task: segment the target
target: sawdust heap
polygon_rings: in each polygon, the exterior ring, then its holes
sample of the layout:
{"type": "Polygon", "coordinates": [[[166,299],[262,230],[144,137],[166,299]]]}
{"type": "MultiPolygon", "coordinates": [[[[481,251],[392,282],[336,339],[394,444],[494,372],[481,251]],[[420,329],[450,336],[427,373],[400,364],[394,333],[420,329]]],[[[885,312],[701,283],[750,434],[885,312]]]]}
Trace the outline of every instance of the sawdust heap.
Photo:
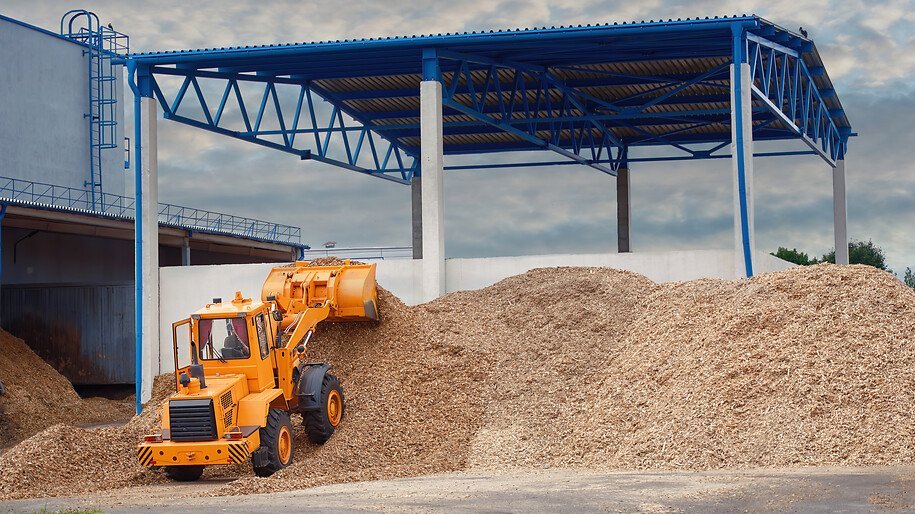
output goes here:
{"type": "Polygon", "coordinates": [[[42,496],[73,495],[123,487],[129,485],[164,480],[160,475],[141,468],[135,464],[136,446],[143,434],[148,433],[158,424],[158,407],[174,390],[174,375],[163,375],[155,379],[152,398],[140,415],[136,416],[125,425],[86,429],[64,424],[56,424],[19,443],[0,456],[0,499],[15,499],[42,496]]]}
{"type": "MultiPolygon", "coordinates": [[[[341,266],[345,264],[345,259],[333,256],[329,256],[327,257],[323,257],[317,258],[307,262],[312,266],[341,266]]],[[[350,260],[350,264],[363,264],[363,262],[358,261],[354,260],[350,260]]]]}
{"type": "MultiPolygon", "coordinates": [[[[760,466],[900,463],[914,460],[915,350],[915,293],[886,273],[864,266],[818,265],[738,281],[704,280],[658,285],[635,273],[595,268],[538,269],[478,291],[456,293],[412,309],[380,290],[381,323],[325,325],[309,345],[312,358],[332,363],[345,388],[347,412],[337,434],[324,446],[309,445],[300,426],[294,428],[297,446],[294,465],[267,479],[252,477],[249,465],[209,469],[205,476],[241,477],[217,491],[218,495],[278,491],[329,483],[406,476],[462,469],[558,466],[616,469],[637,468],[696,469],[760,466]]],[[[10,478],[0,476],[0,498],[72,493],[163,479],[159,473],[140,471],[134,463],[134,447],[142,431],[131,426],[117,434],[99,430],[63,440],[59,426],[23,443],[0,458],[0,469],[18,469],[10,478]],[[41,462],[22,466],[23,459],[42,451],[53,462],[81,441],[87,462],[106,462],[121,475],[110,484],[88,471],[70,477],[41,462]],[[36,477],[44,477],[36,488],[15,490],[36,477]],[[44,439],[61,442],[48,449],[44,439]]],[[[155,416],[147,414],[144,423],[155,423],[155,416]]]]}
{"type": "Polygon", "coordinates": [[[512,277],[486,289],[452,294],[417,308],[428,331],[477,355],[476,365],[485,373],[485,380],[462,386],[486,399],[482,426],[473,439],[469,462],[470,466],[569,466],[579,464],[588,448],[573,438],[573,429],[592,409],[593,392],[590,386],[601,378],[606,369],[607,356],[618,352],[620,342],[629,324],[644,313],[647,298],[657,286],[642,275],[620,270],[593,268],[536,269],[523,275],[512,277]]]}
{"type": "Polygon", "coordinates": [[[913,434],[915,395],[915,293],[886,272],[865,266],[840,267],[821,265],[762,275],[747,281],[703,280],[663,285],[649,298],[645,314],[633,324],[619,352],[609,356],[603,380],[593,388],[592,416],[579,426],[582,437],[599,434],[596,444],[589,448],[586,465],[617,468],[704,469],[741,466],[856,465],[912,462],[915,458],[913,434]]]}
{"type": "Polygon", "coordinates": [[[0,378],[6,389],[4,394],[0,396],[0,449],[12,445],[56,423],[79,424],[100,423],[130,419],[134,411],[134,401],[132,396],[121,401],[99,398],[81,399],[67,379],[35,353],[24,341],[0,329],[0,378]]]}
{"type": "Polygon", "coordinates": [[[478,428],[482,402],[479,392],[468,385],[484,378],[486,366],[472,350],[424,332],[415,310],[407,307],[396,297],[379,287],[380,322],[330,324],[317,332],[308,349],[311,359],[333,363],[333,373],[340,377],[344,390],[346,409],[343,421],[334,436],[323,446],[310,445],[300,425],[296,424],[294,433],[297,449],[293,465],[266,479],[250,476],[226,486],[222,494],[278,491],[337,482],[389,478],[462,469],[466,467],[471,437],[478,428]]]}

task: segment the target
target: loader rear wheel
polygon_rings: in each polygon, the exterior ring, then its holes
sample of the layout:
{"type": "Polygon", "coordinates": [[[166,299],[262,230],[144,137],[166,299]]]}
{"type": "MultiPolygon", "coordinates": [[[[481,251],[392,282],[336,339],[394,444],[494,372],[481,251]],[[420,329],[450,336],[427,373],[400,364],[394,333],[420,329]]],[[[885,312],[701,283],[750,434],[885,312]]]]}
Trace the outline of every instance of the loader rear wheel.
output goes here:
{"type": "Polygon", "coordinates": [[[332,435],[342,419],[344,412],[344,399],[339,380],[334,375],[326,374],[322,383],[319,409],[303,413],[303,423],[307,435],[312,442],[321,444],[327,441],[332,435]]]}
{"type": "Polygon", "coordinates": [[[203,474],[204,466],[165,466],[165,473],[171,480],[183,482],[190,482],[199,480],[203,474]]]}
{"type": "Polygon", "coordinates": [[[266,456],[266,463],[260,466],[254,465],[255,474],[262,477],[266,477],[287,466],[292,462],[293,447],[292,436],[292,426],[289,415],[285,410],[270,408],[268,416],[266,426],[260,429],[260,436],[261,444],[257,451],[262,451],[266,456]]]}

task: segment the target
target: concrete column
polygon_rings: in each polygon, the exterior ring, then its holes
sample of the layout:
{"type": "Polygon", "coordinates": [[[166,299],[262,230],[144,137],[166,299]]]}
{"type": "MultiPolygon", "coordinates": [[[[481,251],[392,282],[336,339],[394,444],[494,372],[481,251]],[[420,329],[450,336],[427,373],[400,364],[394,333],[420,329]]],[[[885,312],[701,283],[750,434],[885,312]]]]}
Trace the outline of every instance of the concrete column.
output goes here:
{"type": "Polygon", "coordinates": [[[159,371],[159,305],[158,300],[159,290],[158,273],[159,269],[158,218],[157,141],[157,104],[155,99],[144,97],[141,100],[141,167],[137,195],[141,200],[140,234],[141,240],[140,256],[142,265],[139,275],[142,281],[142,315],[141,326],[142,348],[142,401],[147,401],[151,395],[152,381],[159,371]]]}
{"type": "Polygon", "coordinates": [[[631,252],[630,236],[631,222],[630,191],[629,169],[621,167],[618,171],[616,182],[617,204],[618,244],[618,253],[624,253],[631,252]]]}
{"type": "Polygon", "coordinates": [[[438,80],[423,80],[420,86],[421,112],[421,167],[422,177],[421,184],[422,250],[422,279],[423,301],[430,301],[444,294],[445,288],[444,220],[443,199],[443,136],[442,113],[442,86],[438,80]]]}
{"type": "Polygon", "coordinates": [[[753,191],[753,158],[751,82],[749,64],[735,58],[739,65],[730,65],[731,87],[731,132],[732,136],[731,149],[734,183],[735,272],[736,277],[753,277],[753,265],[755,242],[753,191]]]}
{"type": "Polygon", "coordinates": [[[411,181],[412,231],[412,237],[413,259],[422,259],[423,255],[422,208],[422,179],[418,176],[414,176],[411,181]]]}
{"type": "Polygon", "coordinates": [[[2,257],[3,253],[2,248],[2,222],[5,216],[7,208],[7,204],[3,203],[5,204],[0,205],[0,289],[2,289],[2,257]]]}
{"type": "Polygon", "coordinates": [[[833,192],[834,214],[834,226],[835,258],[836,264],[849,264],[849,258],[847,228],[846,195],[845,166],[845,159],[839,159],[833,169],[833,192]]]}
{"type": "Polygon", "coordinates": [[[182,244],[182,266],[191,266],[191,250],[190,246],[189,237],[184,237],[182,244]]]}

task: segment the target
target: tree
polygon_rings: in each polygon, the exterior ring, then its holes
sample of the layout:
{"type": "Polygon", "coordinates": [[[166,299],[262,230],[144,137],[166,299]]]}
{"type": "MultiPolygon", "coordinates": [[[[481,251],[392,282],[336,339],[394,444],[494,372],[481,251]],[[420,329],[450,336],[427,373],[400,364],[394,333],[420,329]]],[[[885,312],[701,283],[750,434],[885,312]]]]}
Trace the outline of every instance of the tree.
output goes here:
{"type": "Polygon", "coordinates": [[[777,251],[770,254],[783,260],[800,265],[808,265],[817,263],[815,257],[812,261],[807,254],[796,249],[788,249],[784,247],[779,247],[777,251]]]}
{"type": "Polygon", "coordinates": [[[915,275],[911,268],[907,267],[905,272],[903,282],[909,287],[915,289],[915,275]]]}
{"type": "MultiPolygon", "coordinates": [[[[869,265],[884,270],[888,270],[884,251],[870,240],[866,242],[862,241],[851,241],[849,244],[849,264],[862,264],[869,265]]],[[[823,262],[835,263],[835,250],[833,250],[823,256],[821,260],[823,262]]]]}

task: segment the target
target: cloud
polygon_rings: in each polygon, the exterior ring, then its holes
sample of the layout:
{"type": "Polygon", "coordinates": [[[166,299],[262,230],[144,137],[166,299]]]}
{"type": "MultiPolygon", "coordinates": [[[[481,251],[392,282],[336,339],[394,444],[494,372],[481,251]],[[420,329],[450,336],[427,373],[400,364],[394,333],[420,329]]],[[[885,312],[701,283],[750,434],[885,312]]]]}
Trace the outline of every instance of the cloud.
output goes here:
{"type": "MultiPolygon", "coordinates": [[[[536,26],[755,13],[792,30],[803,25],[815,41],[859,137],[852,140],[848,159],[849,235],[874,241],[888,252],[890,265],[898,271],[915,264],[915,200],[915,167],[910,156],[915,143],[909,120],[915,109],[915,51],[915,12],[911,0],[862,1],[802,0],[737,1],[733,0],[666,1],[514,0],[483,2],[476,0],[392,2],[200,1],[159,0],[139,9],[114,0],[99,0],[93,7],[105,21],[130,34],[133,49],[143,51],[536,26]]],[[[305,242],[339,241],[340,245],[408,245],[411,233],[408,188],[160,120],[160,198],[165,201],[302,226],[305,242]]],[[[615,180],[593,169],[562,167],[445,173],[447,253],[452,256],[615,251],[615,180]]],[[[732,247],[733,229],[730,162],[724,160],[689,163],[633,165],[633,246],[638,250],[732,247]]],[[[831,173],[825,164],[815,157],[756,159],[756,211],[758,248],[765,251],[788,245],[818,256],[832,248],[831,173]]],[[[60,14],[70,7],[61,0],[42,2],[15,0],[4,3],[4,14],[53,29],[60,14]]],[[[480,157],[450,158],[447,163],[482,162],[480,157]]],[[[514,156],[485,156],[496,161],[514,156]]]]}

